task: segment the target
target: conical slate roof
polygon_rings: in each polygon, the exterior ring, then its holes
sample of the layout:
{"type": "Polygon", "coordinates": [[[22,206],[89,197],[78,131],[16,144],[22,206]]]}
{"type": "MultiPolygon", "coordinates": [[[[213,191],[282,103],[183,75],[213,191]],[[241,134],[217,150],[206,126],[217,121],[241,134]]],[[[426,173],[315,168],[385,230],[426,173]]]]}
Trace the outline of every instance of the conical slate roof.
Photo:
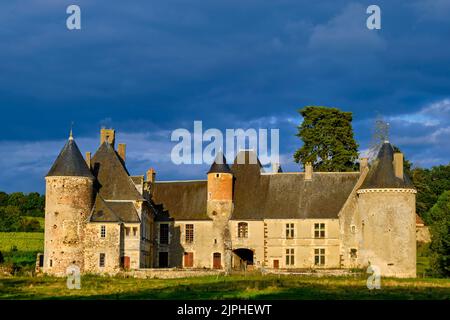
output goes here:
{"type": "Polygon", "coordinates": [[[223,153],[224,152],[219,152],[216,157],[215,161],[214,162],[211,166],[209,172],[208,170],[208,174],[213,173],[232,173],[226,161],[226,159],[223,153]]]}
{"type": "Polygon", "coordinates": [[[385,142],[381,147],[376,160],[373,163],[365,180],[359,189],[393,188],[414,189],[414,187],[412,183],[405,173],[403,179],[398,178],[395,174],[393,162],[394,154],[394,150],[392,146],[389,142],[385,142]]]}
{"type": "Polygon", "coordinates": [[[55,176],[68,176],[85,177],[94,178],[85,161],[75,141],[72,136],[71,136],[66,144],[60,153],[46,177],[55,176]]]}

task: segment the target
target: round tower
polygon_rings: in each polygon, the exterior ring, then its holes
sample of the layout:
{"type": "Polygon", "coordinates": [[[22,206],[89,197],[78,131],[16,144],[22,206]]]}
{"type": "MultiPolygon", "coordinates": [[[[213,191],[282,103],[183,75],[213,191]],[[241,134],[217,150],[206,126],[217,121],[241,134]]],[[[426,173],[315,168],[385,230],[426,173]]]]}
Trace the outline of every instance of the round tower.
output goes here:
{"type": "Polygon", "coordinates": [[[229,222],[233,209],[233,175],[227,163],[223,153],[219,152],[215,160],[207,174],[207,211],[208,215],[213,221],[214,253],[211,261],[214,268],[223,268],[230,271],[231,265],[231,235],[229,231],[229,222]]]}
{"type": "Polygon", "coordinates": [[[358,206],[360,235],[359,262],[362,266],[374,265],[380,268],[382,276],[407,277],[416,277],[416,254],[415,197],[416,191],[409,179],[403,172],[403,154],[395,152],[390,142],[385,142],[382,146],[376,159],[371,167],[367,176],[358,191],[358,206]]]}
{"type": "Polygon", "coordinates": [[[62,276],[66,274],[67,267],[74,263],[79,267],[82,273],[84,269],[84,248],[83,243],[85,226],[93,205],[93,186],[94,178],[71,134],[69,139],[56,160],[46,177],[45,239],[44,260],[44,272],[53,275],[62,276]]]}
{"type": "Polygon", "coordinates": [[[223,153],[219,153],[207,174],[208,182],[208,201],[232,201],[233,195],[233,175],[227,163],[223,153]]]}

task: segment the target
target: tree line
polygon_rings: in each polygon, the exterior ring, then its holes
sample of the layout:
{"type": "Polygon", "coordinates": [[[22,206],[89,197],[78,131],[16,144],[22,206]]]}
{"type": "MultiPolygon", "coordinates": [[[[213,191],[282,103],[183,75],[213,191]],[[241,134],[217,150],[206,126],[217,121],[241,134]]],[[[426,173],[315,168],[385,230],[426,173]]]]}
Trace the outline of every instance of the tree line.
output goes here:
{"type": "Polygon", "coordinates": [[[44,217],[45,203],[45,196],[38,193],[32,193],[26,194],[19,192],[8,194],[4,192],[0,192],[0,232],[38,232],[43,231],[37,217],[44,217]]]}

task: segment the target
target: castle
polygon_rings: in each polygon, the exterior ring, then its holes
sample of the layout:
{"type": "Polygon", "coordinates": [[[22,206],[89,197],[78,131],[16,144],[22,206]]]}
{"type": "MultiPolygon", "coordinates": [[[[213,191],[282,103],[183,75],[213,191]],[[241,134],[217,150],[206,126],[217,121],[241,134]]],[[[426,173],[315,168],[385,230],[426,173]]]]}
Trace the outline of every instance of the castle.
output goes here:
{"type": "Polygon", "coordinates": [[[369,165],[367,158],[360,159],[360,170],[356,172],[314,172],[310,163],[305,164],[305,172],[284,172],[276,164],[271,172],[264,171],[254,151],[241,151],[230,168],[222,154],[218,155],[203,181],[157,181],[155,170],[150,169],[145,176],[130,176],[126,166],[126,146],[122,143],[115,147],[115,130],[102,128],[100,146],[94,156],[89,153],[83,158],[72,134],[46,177],[45,249],[43,259],[43,272],[54,275],[64,275],[68,266],[75,263],[83,273],[103,273],[114,274],[122,270],[133,270],[153,268],[201,268],[229,270],[234,269],[263,268],[267,270],[310,269],[366,268],[370,265],[378,266],[383,276],[416,277],[416,236],[415,189],[403,170],[403,154],[395,153],[389,141],[382,145],[377,158],[369,165]]]}

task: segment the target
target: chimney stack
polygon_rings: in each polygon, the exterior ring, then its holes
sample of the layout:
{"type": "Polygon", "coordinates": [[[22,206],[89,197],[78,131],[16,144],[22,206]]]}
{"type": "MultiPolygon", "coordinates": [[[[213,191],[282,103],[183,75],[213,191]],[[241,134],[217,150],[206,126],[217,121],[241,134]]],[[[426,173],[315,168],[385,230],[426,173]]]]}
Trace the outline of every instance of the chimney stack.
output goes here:
{"type": "Polygon", "coordinates": [[[152,168],[147,171],[147,182],[149,183],[153,183],[155,182],[156,174],[155,170],[152,168]]]}
{"type": "Polygon", "coordinates": [[[368,166],[368,158],[366,157],[364,157],[360,159],[360,173],[362,173],[368,166]]]}
{"type": "Polygon", "coordinates": [[[312,180],[313,170],[311,162],[306,162],[305,167],[305,180],[312,180]]]}
{"type": "Polygon", "coordinates": [[[125,144],[122,143],[118,145],[118,153],[123,162],[125,163],[126,159],[126,144],[125,144]]]}
{"type": "Polygon", "coordinates": [[[403,180],[404,175],[403,158],[403,154],[401,153],[394,153],[394,158],[393,162],[395,175],[396,177],[401,179],[403,180]]]}
{"type": "Polygon", "coordinates": [[[103,142],[108,142],[114,149],[115,147],[115,131],[114,129],[110,129],[102,128],[101,131],[101,144],[105,143],[103,142]]]}
{"type": "Polygon", "coordinates": [[[86,157],[85,155],[86,161],[86,163],[89,169],[91,169],[91,152],[86,152],[86,157]]]}

